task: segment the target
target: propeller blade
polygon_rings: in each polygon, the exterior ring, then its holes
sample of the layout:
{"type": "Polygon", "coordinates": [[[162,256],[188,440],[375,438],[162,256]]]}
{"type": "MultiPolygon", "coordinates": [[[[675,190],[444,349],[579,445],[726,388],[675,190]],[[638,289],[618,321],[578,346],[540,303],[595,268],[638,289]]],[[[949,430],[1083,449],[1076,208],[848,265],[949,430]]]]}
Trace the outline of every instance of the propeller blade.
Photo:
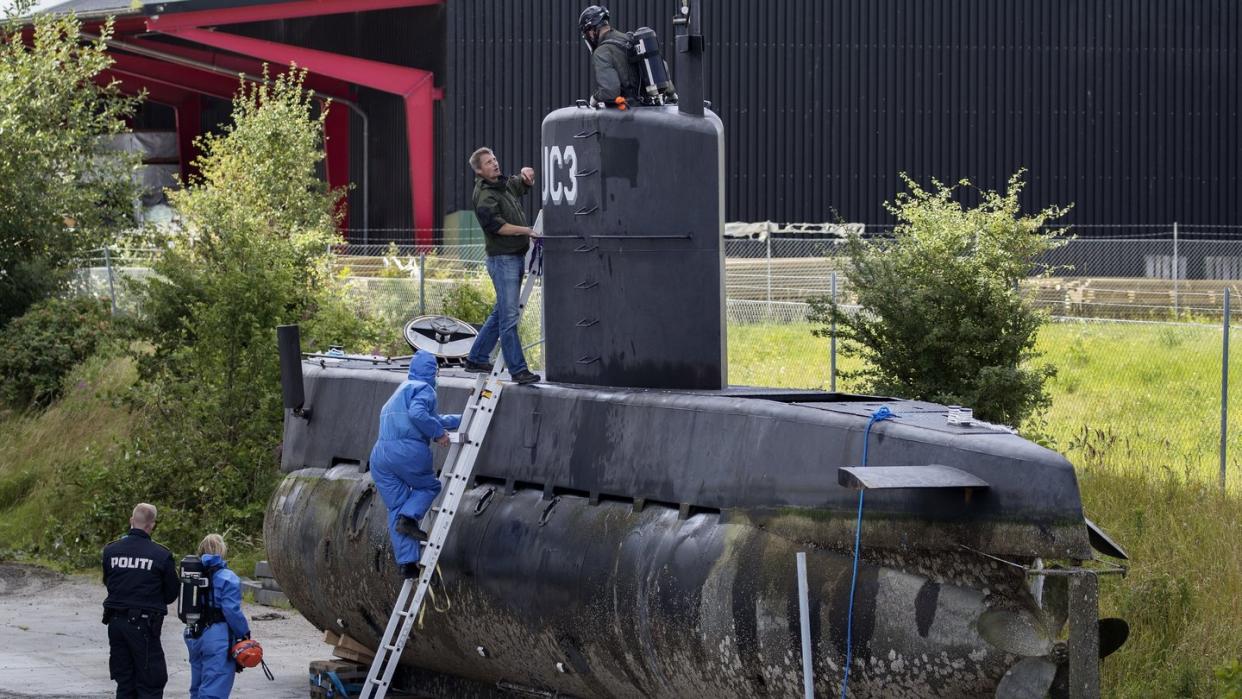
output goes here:
{"type": "Polygon", "coordinates": [[[1116,651],[1127,641],[1129,633],[1129,626],[1125,620],[1118,618],[1105,618],[1099,620],[1099,658],[1104,658],[1116,651]]]}
{"type": "Polygon", "coordinates": [[[1054,637],[1059,636],[1068,618],[1069,599],[1068,590],[1069,577],[1050,575],[1044,577],[1044,583],[1041,604],[1050,634],[1054,637]]]}
{"type": "Polygon", "coordinates": [[[982,613],[977,623],[980,636],[990,644],[1000,650],[1015,655],[1029,657],[1047,655],[1053,647],[1054,639],[1042,622],[1032,612],[994,609],[982,613]]]}
{"type": "Polygon", "coordinates": [[[1045,699],[1057,673],[1057,665],[1045,658],[1029,657],[1020,661],[1008,670],[998,685],[995,694],[996,699],[1045,699]]]}

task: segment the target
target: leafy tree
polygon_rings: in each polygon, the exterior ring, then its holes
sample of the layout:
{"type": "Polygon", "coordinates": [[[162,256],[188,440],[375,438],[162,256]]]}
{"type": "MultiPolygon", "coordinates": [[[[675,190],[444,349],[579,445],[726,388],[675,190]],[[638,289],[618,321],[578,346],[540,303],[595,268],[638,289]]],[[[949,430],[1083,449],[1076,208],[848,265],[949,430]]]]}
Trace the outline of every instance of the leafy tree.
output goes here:
{"type": "Polygon", "coordinates": [[[32,6],[31,0],[19,0],[6,12],[0,27],[0,326],[23,313],[34,302],[49,295],[65,281],[67,264],[82,250],[101,246],[117,230],[131,225],[137,186],[132,176],[137,159],[107,149],[107,137],[125,130],[124,118],[136,107],[136,100],[123,97],[115,85],[101,85],[95,80],[111,63],[104,43],[112,34],[112,23],[105,23],[99,39],[85,43],[79,38],[80,22],[71,15],[38,14],[27,22],[19,17],[32,6]]]}
{"type": "Polygon", "coordinates": [[[283,414],[275,336],[276,325],[299,322],[308,347],[369,345],[375,341],[375,326],[348,306],[344,291],[331,273],[330,246],[340,241],[336,232],[342,191],[330,191],[315,172],[323,156],[323,112],[317,114],[310,94],[302,89],[303,71],[290,71],[264,84],[244,84],[234,98],[231,126],[200,139],[199,176],[170,197],[186,228],[152,267],[159,275],[139,286],[142,313],[133,330],[150,350],[139,355],[140,383],[136,390],[141,423],[122,459],[106,468],[94,463],[82,463],[65,481],[95,494],[79,518],[64,529],[94,547],[114,523],[105,518],[143,498],[163,507],[163,534],[172,545],[189,547],[207,531],[258,533],[266,500],[278,477],[277,458],[283,414]]]}
{"type": "MultiPolygon", "coordinates": [[[[971,186],[965,179],[954,188],[935,181],[929,191],[903,175],[908,189],[887,206],[899,222],[891,239],[866,241],[855,235],[846,242],[848,261],[846,275],[859,307],[854,313],[824,297],[812,301],[812,322],[824,325],[835,319],[845,354],[863,359],[863,369],[841,375],[859,381],[862,390],[970,407],[983,419],[1017,426],[1049,402],[1043,383],[1055,372],[1049,365],[1036,365],[1035,336],[1046,318],[1025,300],[1019,284],[1035,272],[1037,257],[1056,246],[1055,232],[1044,231],[1044,224],[1069,210],[1053,206],[1028,217],[1021,214],[1018,200],[1023,186],[1021,171],[1010,178],[1006,192],[983,191],[978,206],[965,207],[954,198],[957,189],[971,186]]],[[[828,328],[820,327],[815,334],[825,336],[828,328]]]]}

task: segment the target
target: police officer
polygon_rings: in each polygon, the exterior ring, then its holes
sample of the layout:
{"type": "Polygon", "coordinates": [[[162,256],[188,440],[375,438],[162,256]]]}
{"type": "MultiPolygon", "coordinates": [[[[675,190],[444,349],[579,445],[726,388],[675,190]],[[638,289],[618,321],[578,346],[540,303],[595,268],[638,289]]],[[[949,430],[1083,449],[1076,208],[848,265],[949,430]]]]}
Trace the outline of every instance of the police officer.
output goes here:
{"type": "Polygon", "coordinates": [[[104,547],[102,555],[103,578],[108,594],[104,604],[104,623],[108,625],[110,653],[109,666],[111,678],[117,682],[117,699],[161,698],[168,677],[160,638],[161,627],[168,605],[177,599],[179,583],[172,554],[164,547],[152,541],[150,536],[156,525],[156,507],[141,502],[133,510],[128,534],[104,547]]]}
{"type": "Polygon", "coordinates": [[[632,38],[623,31],[613,29],[610,25],[610,16],[606,6],[592,5],[583,10],[579,19],[579,31],[592,53],[592,86],[591,103],[603,103],[610,106],[616,105],[618,96],[635,103],[640,95],[641,84],[637,66],[630,61],[632,38]]]}

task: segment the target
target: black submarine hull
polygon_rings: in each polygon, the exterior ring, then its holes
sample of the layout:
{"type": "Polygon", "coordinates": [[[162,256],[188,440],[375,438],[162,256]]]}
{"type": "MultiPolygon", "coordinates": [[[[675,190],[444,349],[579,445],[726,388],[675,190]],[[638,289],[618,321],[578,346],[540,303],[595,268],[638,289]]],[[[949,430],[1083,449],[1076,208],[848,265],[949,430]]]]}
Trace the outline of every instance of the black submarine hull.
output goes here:
{"type": "MultiPolygon", "coordinates": [[[[402,658],[408,666],[473,681],[476,687],[517,686],[581,696],[788,696],[801,692],[801,658],[794,553],[807,550],[817,691],[837,693],[842,675],[858,491],[837,484],[837,467],[859,464],[869,415],[883,404],[898,416],[872,426],[868,458],[874,467],[943,463],[987,481],[984,491],[869,491],[863,517],[861,561],[854,610],[852,696],[991,696],[1007,670],[1022,658],[988,644],[977,629],[984,614],[1002,612],[1052,629],[1065,621],[1041,609],[1020,571],[978,554],[977,550],[1018,562],[1092,557],[1073,470],[1063,457],[996,428],[947,426],[942,405],[811,392],[673,391],[538,385],[506,388],[440,564],[444,584],[402,658]]],[[[314,624],[376,646],[399,588],[383,512],[365,468],[380,406],[405,373],[341,359],[305,364],[305,385],[313,419],[287,419],[283,459],[288,475],[269,506],[264,533],[273,572],[294,605],[314,624]]],[[[449,374],[440,381],[441,410],[448,413],[463,405],[473,381],[449,374]]]]}

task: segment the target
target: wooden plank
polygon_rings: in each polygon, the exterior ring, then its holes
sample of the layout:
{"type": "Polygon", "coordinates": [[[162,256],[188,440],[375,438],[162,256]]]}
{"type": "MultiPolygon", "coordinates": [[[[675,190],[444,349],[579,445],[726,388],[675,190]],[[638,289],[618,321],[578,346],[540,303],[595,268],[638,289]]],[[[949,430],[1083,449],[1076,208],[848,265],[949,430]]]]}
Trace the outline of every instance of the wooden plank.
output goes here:
{"type": "Polygon", "coordinates": [[[369,665],[374,658],[374,651],[347,635],[339,635],[331,630],[325,630],[323,641],[333,647],[332,654],[336,657],[353,662],[369,665]]]}
{"type": "Polygon", "coordinates": [[[374,654],[363,654],[339,646],[333,649],[332,654],[336,657],[353,662],[363,664],[370,664],[374,658],[374,654]]]}

